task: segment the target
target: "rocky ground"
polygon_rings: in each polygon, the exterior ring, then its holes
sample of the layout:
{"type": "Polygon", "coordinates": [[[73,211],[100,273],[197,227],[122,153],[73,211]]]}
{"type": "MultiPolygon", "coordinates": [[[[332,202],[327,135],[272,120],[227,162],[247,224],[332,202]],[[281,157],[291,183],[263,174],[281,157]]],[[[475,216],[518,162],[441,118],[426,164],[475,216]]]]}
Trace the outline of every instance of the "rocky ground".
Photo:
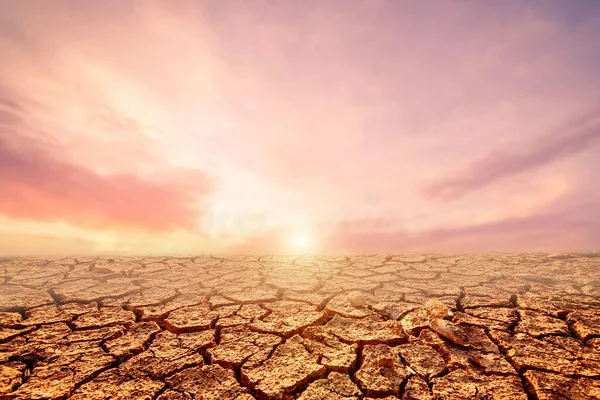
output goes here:
{"type": "Polygon", "coordinates": [[[340,257],[258,257],[126,258],[13,259],[0,262],[0,399],[238,399],[397,399],[600,399],[600,258],[597,254],[575,255],[520,254],[516,255],[455,255],[340,257]]]}

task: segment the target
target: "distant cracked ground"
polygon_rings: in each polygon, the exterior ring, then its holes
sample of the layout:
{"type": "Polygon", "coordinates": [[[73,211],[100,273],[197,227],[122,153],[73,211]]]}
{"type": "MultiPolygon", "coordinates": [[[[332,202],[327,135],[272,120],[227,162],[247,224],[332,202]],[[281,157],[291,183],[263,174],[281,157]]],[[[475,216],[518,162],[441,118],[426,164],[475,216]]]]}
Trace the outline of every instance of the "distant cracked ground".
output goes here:
{"type": "Polygon", "coordinates": [[[0,399],[236,399],[370,399],[600,399],[600,259],[597,254],[579,255],[502,255],[325,257],[295,258],[271,257],[119,258],[19,259],[0,261],[0,399]]]}

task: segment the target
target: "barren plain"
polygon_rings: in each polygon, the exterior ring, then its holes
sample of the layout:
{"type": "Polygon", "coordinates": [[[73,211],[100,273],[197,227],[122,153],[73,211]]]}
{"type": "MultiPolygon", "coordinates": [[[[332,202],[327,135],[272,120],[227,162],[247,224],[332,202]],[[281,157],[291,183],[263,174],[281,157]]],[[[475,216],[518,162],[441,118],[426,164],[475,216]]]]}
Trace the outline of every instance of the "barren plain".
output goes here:
{"type": "Polygon", "coordinates": [[[0,261],[0,399],[40,399],[211,399],[234,400],[267,399],[490,399],[600,399],[600,254],[527,254],[340,256],[283,257],[279,256],[228,256],[108,258],[12,259],[0,261]]]}

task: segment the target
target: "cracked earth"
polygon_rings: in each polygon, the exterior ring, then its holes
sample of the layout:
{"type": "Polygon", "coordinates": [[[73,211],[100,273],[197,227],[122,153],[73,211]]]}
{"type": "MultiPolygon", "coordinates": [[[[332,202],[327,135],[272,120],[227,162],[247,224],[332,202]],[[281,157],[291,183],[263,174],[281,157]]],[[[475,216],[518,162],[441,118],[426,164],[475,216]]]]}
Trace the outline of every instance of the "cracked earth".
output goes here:
{"type": "Polygon", "coordinates": [[[272,257],[106,258],[18,259],[0,261],[0,399],[218,399],[227,400],[278,399],[324,400],[343,399],[600,399],[600,258],[598,254],[504,254],[500,255],[424,255],[349,257],[272,257]]]}

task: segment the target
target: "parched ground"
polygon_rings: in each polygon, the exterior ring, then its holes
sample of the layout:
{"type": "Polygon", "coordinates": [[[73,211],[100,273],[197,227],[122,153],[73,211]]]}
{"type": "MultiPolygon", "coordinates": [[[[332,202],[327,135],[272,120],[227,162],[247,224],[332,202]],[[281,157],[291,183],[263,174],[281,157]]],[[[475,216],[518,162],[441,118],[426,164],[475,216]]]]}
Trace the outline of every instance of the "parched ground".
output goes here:
{"type": "Polygon", "coordinates": [[[17,259],[0,262],[0,399],[218,399],[223,400],[278,399],[316,400],[385,398],[390,399],[600,399],[600,257],[596,254],[581,255],[505,254],[499,255],[455,255],[335,257],[265,257],[119,258],[17,259]]]}

